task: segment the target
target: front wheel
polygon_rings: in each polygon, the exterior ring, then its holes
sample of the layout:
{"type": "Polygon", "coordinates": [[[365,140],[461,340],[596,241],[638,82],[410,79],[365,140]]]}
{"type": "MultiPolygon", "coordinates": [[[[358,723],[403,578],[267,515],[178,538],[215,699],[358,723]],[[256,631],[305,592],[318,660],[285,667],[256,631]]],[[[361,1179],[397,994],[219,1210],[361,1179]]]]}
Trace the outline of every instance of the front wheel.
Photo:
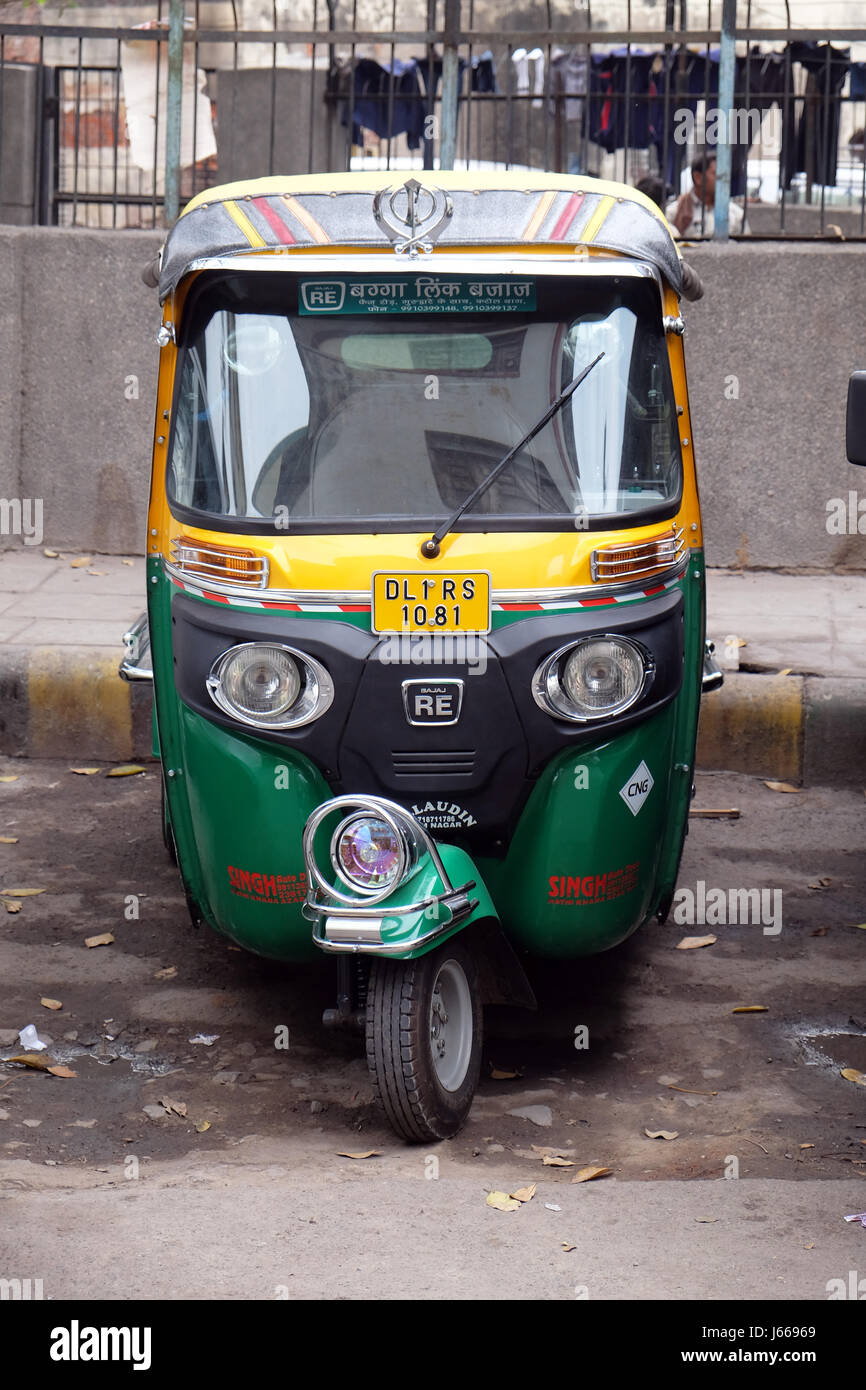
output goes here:
{"type": "Polygon", "coordinates": [[[479,1079],[481,1063],[482,1017],[477,971],[470,952],[460,943],[450,941],[436,951],[411,961],[374,960],[371,967],[366,1005],[366,1043],[368,1066],[389,1123],[399,1135],[414,1143],[448,1138],[457,1133],[466,1121],[479,1079]]]}

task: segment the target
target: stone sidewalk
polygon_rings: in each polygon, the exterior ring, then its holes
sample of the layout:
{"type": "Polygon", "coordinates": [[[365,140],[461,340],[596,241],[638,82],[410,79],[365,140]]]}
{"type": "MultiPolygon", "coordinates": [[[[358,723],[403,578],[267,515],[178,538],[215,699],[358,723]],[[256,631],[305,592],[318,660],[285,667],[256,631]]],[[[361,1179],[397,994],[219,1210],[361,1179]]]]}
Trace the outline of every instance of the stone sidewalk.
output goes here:
{"type": "MultiPolygon", "coordinates": [[[[708,632],[727,677],[723,689],[707,697],[702,710],[699,763],[704,768],[748,772],[795,781],[866,783],[866,575],[838,574],[797,575],[714,570],[708,574],[708,632]]],[[[60,555],[51,559],[40,550],[21,549],[0,553],[0,752],[14,755],[61,756],[74,748],[76,756],[108,759],[147,756],[150,749],[149,688],[117,679],[123,633],[145,607],[145,563],[142,557],[60,555]]]]}

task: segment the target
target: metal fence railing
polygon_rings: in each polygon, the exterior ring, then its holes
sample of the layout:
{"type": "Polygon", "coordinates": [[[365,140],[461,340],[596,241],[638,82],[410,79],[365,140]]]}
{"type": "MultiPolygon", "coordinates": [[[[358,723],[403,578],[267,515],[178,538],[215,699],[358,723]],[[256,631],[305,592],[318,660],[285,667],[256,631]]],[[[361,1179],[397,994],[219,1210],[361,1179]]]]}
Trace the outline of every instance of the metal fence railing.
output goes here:
{"type": "Polygon", "coordinates": [[[242,177],[364,168],[541,168],[638,182],[680,221],[683,235],[710,236],[730,187],[730,233],[755,237],[866,236],[866,60],[866,29],[757,28],[745,0],[706,4],[707,28],[675,29],[673,0],[659,7],[659,28],[606,30],[594,24],[589,4],[562,19],[547,6],[544,26],[522,29],[497,8],[498,30],[476,21],[476,0],[399,0],[388,0],[389,24],[367,29],[360,0],[310,0],[312,27],[282,26],[275,4],[270,29],[241,28],[236,0],[183,7],[182,0],[157,0],[145,25],[125,28],[82,24],[80,9],[62,11],[63,23],[0,24],[0,221],[113,228],[164,226],[188,197],[216,183],[242,177]],[[714,171],[722,194],[711,197],[714,171]]]}

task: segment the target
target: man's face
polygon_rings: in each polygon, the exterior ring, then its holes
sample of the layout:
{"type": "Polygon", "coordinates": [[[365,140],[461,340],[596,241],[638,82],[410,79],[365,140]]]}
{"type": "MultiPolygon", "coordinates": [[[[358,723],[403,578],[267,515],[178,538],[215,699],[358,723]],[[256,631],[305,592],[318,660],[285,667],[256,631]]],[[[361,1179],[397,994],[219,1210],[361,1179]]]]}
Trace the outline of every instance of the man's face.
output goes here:
{"type": "Polygon", "coordinates": [[[716,176],[716,159],[711,159],[707,163],[703,172],[696,172],[693,177],[696,192],[703,202],[708,205],[714,204],[716,176]]]}

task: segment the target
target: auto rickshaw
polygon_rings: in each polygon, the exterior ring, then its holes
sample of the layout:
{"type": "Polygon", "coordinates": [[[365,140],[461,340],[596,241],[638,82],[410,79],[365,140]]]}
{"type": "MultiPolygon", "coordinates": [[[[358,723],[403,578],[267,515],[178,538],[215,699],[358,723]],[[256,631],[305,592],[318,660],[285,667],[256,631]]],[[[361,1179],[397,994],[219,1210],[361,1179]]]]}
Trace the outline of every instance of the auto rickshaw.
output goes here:
{"type": "Polygon", "coordinates": [[[625,185],[545,173],[424,173],[423,179],[380,172],[266,179],[214,188],[193,199],[169,234],[154,271],[163,310],[147,553],[148,611],[128,636],[124,674],[154,680],[155,751],[162,761],[164,838],[179,867],[191,915],[254,953],[291,963],[330,953],[337,963],[337,997],[324,1022],[363,1029],[369,1066],[387,1120],[409,1142],[448,1138],[465,1122],[479,1078],[484,1004],[536,1005],[523,964],[529,955],[569,959],[607,950],[670,909],[687,824],[702,684],[721,680],[705,663],[705,569],[679,300],[699,293],[655,204],[625,185]]]}

